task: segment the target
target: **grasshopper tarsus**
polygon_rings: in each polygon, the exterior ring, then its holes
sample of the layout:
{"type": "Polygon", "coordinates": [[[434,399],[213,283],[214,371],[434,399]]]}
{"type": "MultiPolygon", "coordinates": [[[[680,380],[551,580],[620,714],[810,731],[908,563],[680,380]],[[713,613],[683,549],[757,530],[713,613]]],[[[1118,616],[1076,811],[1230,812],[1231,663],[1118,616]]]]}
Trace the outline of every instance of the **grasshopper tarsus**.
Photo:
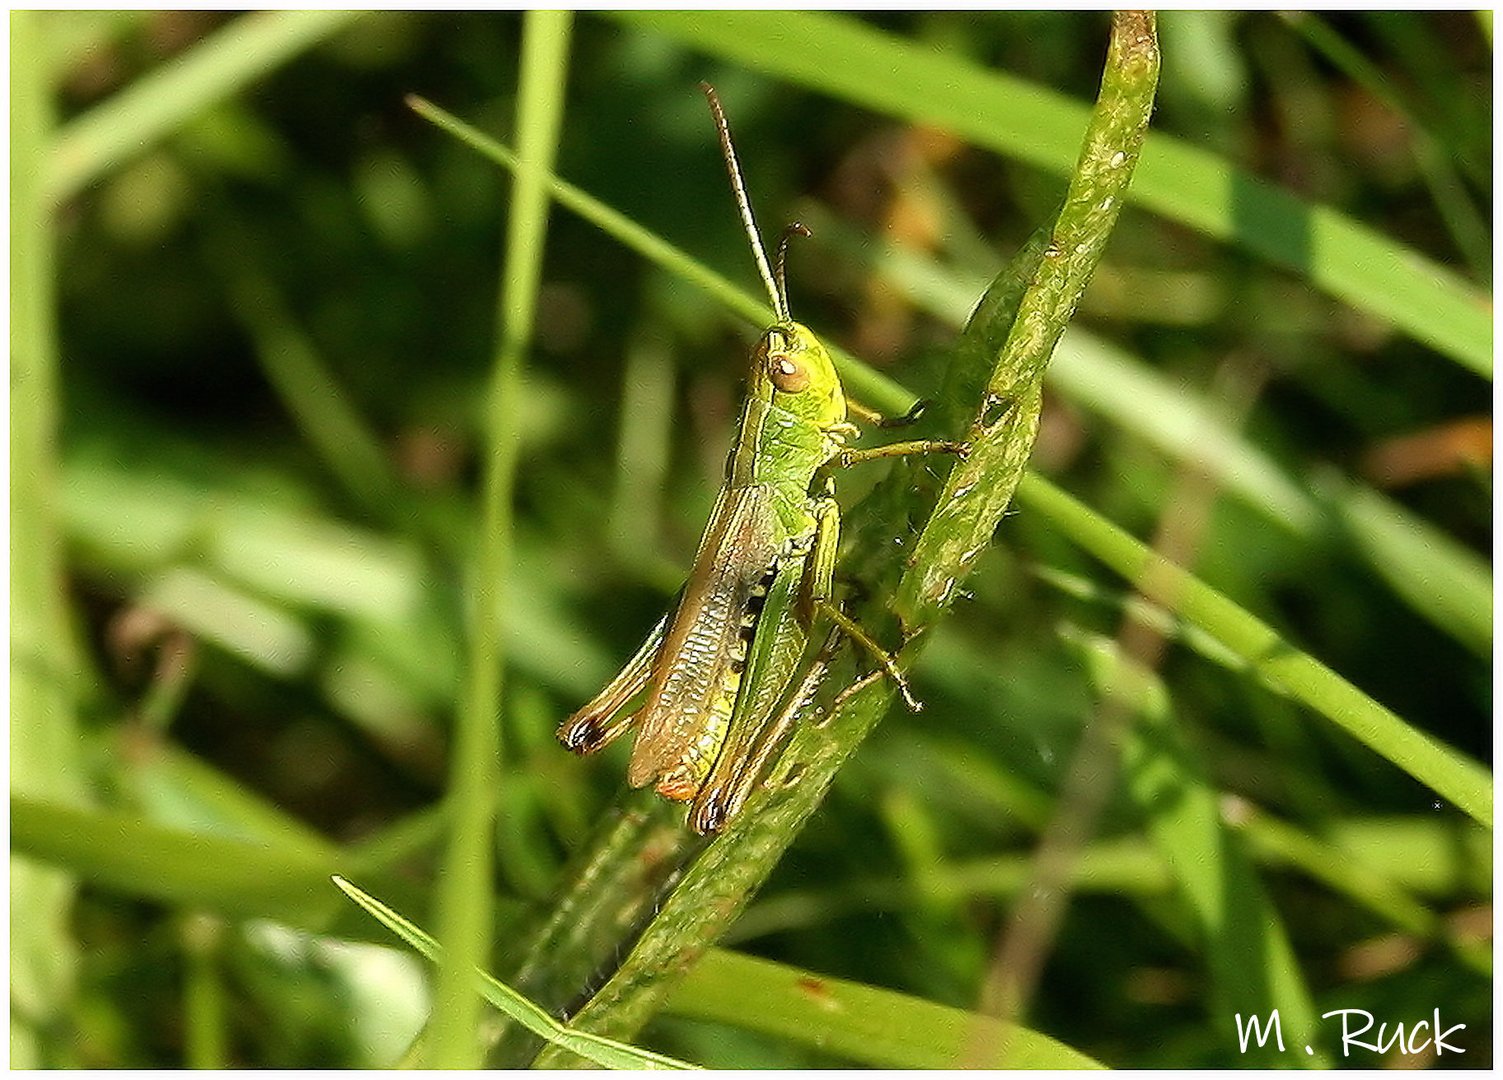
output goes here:
{"type": "Polygon", "coordinates": [[[893,429],[912,425],[922,416],[929,404],[928,399],[919,399],[903,414],[896,416],[888,416],[857,401],[847,398],[847,404],[850,414],[865,423],[881,429],[893,429]]]}
{"type": "Polygon", "coordinates": [[[906,678],[893,656],[885,650],[853,619],[842,611],[836,604],[827,599],[818,601],[816,607],[823,614],[843,633],[875,659],[884,673],[892,679],[899,693],[911,711],[917,712],[922,710],[922,705],[913,694],[906,678]]]}
{"type": "Polygon", "coordinates": [[[893,678],[898,691],[910,711],[915,713],[923,711],[923,703],[914,696],[905,677],[895,667],[887,673],[893,678]]]}

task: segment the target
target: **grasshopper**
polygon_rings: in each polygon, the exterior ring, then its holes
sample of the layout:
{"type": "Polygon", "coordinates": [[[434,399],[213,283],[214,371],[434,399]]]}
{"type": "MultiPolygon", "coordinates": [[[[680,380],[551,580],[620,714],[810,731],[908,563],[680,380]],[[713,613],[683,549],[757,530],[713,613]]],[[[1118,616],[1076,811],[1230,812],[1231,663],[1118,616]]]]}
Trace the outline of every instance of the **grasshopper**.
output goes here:
{"type": "Polygon", "coordinates": [[[789,237],[809,232],[795,223],[782,233],[773,272],[755,223],[724,112],[714,89],[704,84],[733,192],[775,318],[752,350],[748,388],[724,481],[690,572],[673,611],[659,621],[637,652],[597,696],[562,723],[556,734],[565,747],[581,754],[594,752],[636,726],[627,780],[634,788],[653,784],[666,799],[692,802],[688,824],[701,835],[716,834],[739,812],[801,710],[817,688],[840,634],[869,651],[914,709],[918,708],[895,661],[840,608],[832,593],[840,521],[832,470],[875,458],[936,451],[964,454],[965,444],[916,440],[861,451],[846,447],[858,432],[849,415],[883,424],[882,418],[846,399],[829,353],[810,330],[790,318],[784,268],[789,237]],[[645,699],[635,712],[626,708],[645,692],[645,699]]]}

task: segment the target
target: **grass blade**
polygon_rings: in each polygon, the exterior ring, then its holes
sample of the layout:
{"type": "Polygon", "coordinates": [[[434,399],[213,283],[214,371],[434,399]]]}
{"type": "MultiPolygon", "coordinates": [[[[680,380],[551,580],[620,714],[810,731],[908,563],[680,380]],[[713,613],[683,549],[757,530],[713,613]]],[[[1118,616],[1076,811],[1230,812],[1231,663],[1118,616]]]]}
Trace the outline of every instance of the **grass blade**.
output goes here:
{"type": "MultiPolygon", "coordinates": [[[[1004,1042],[996,1020],[888,990],[811,973],[783,964],[720,949],[710,951],[672,994],[665,1008],[674,1015],[718,1021],[813,1045],[865,1065],[903,1069],[950,1068],[980,1028],[995,1046],[1004,1042]]],[[[1007,1051],[986,1067],[1018,1069],[1098,1069],[1101,1064],[1044,1034],[1016,1027],[1006,1034],[1007,1051]]]]}
{"type": "Polygon", "coordinates": [[[294,851],[266,843],[232,839],[168,828],[121,813],[83,810],[13,796],[11,803],[12,844],[17,851],[68,868],[85,880],[135,896],[145,896],[166,903],[214,910],[230,916],[272,918],[306,929],[326,927],[337,907],[323,898],[328,876],[339,868],[333,852],[323,858],[309,851],[294,851]]]}
{"type": "Polygon", "coordinates": [[[1139,541],[1103,519],[1041,477],[1030,475],[1018,490],[1019,500],[1127,579],[1141,586],[1151,569],[1154,583],[1161,583],[1165,594],[1175,597],[1175,610],[1184,618],[1207,631],[1246,660],[1252,670],[1271,688],[1311,707],[1384,758],[1398,766],[1489,828],[1492,824],[1492,776],[1481,764],[1408,724],[1315,659],[1284,641],[1272,628],[1184,570],[1160,561],[1139,541]]]}
{"type": "Polygon", "coordinates": [[[480,1006],[470,974],[490,955],[494,792],[500,778],[499,755],[502,654],[498,613],[506,602],[505,582],[511,571],[511,509],[519,442],[521,367],[531,339],[548,212],[547,178],[557,148],[571,20],[568,12],[529,12],[525,19],[517,114],[520,139],[518,174],[507,227],[505,265],[500,294],[497,351],[489,389],[479,547],[469,602],[469,661],[452,754],[450,795],[454,822],[438,890],[438,928],[445,949],[436,990],[429,1062],[439,1068],[475,1068],[484,1055],[478,1031],[480,1006]]]}
{"type": "MultiPolygon", "coordinates": [[[[935,125],[983,146],[1060,174],[1074,167],[1079,133],[1086,127],[1087,106],[1039,86],[992,71],[861,24],[849,16],[824,12],[632,11],[615,16],[707,52],[909,121],[935,125]]],[[[1492,319],[1489,299],[1452,272],[1329,208],[1306,203],[1285,190],[1232,167],[1217,156],[1165,135],[1150,135],[1129,198],[1140,205],[1305,275],[1313,285],[1400,328],[1486,378],[1492,374],[1492,319]]]]}
{"type": "Polygon", "coordinates": [[[1332,482],[1339,514],[1354,544],[1373,568],[1413,609],[1481,657],[1490,656],[1493,638],[1492,611],[1493,585],[1491,572],[1483,560],[1441,531],[1372,489],[1332,482]]]}
{"type": "Polygon", "coordinates": [[[345,26],[358,13],[335,10],[266,12],[245,14],[186,53],[141,77],[138,81],[66,125],[60,130],[46,184],[51,200],[59,202],[71,197],[91,182],[166,137],[178,126],[345,26]]]}
{"type": "MultiPolygon", "coordinates": [[[[79,683],[77,659],[70,633],[59,522],[57,439],[59,405],[54,232],[41,174],[53,118],[43,12],[11,13],[11,318],[10,511],[10,791],[70,803],[83,800],[75,703],[79,683]]],[[[75,885],[68,874],[13,856],[10,861],[12,1065],[37,1068],[48,1063],[42,1032],[56,1024],[71,992],[76,953],[69,927],[75,885]]]]}
{"type": "MultiPolygon", "coordinates": [[[[768,325],[775,316],[764,300],[740,288],[672,244],[568,182],[552,176],[547,180],[554,197],[563,205],[670,272],[690,282],[756,327],[768,325]]],[[[840,374],[852,395],[877,408],[901,416],[914,404],[915,398],[900,385],[834,347],[830,348],[840,374]]],[[[516,152],[415,94],[407,99],[412,110],[510,171],[518,169],[516,152]]]]}
{"type": "Polygon", "coordinates": [[[1297,870],[1355,904],[1392,923],[1399,931],[1422,938],[1442,940],[1465,965],[1486,976],[1491,974],[1491,954],[1483,943],[1454,932],[1442,918],[1411,895],[1397,874],[1353,856],[1337,843],[1306,833],[1239,800],[1228,800],[1227,824],[1245,836],[1250,852],[1266,865],[1297,870]]]}
{"type": "MultiPolygon", "coordinates": [[[[1301,1044],[1314,1034],[1317,1014],[1278,910],[1273,906],[1248,855],[1222,823],[1219,793],[1211,786],[1205,768],[1177,728],[1166,689],[1155,673],[1125,656],[1116,641],[1095,635],[1083,635],[1079,641],[1101,696],[1114,696],[1131,710],[1133,722],[1124,727],[1123,772],[1130,795],[1147,819],[1147,830],[1173,870],[1180,892],[1197,919],[1214,988],[1206,1007],[1228,1054],[1235,1048],[1234,1014],[1266,1016],[1278,1008],[1293,1037],[1301,1044]]],[[[1324,1056],[1311,1058],[1309,1064],[1326,1064],[1324,1056]]],[[[1276,1060],[1270,1055],[1261,1062],[1272,1067],[1276,1060]]]]}
{"type": "Polygon", "coordinates": [[[235,280],[233,288],[237,311],[254,343],[256,355],[268,380],[313,450],[353,499],[373,514],[390,513],[398,490],[379,439],[333,375],[308,334],[297,323],[267,278],[248,268],[235,280]]]}
{"type": "MultiPolygon", "coordinates": [[[[479,978],[474,981],[480,995],[506,1015],[543,1038],[603,1067],[622,1069],[693,1069],[692,1065],[589,1033],[574,1030],[557,1022],[547,1012],[494,978],[476,968],[479,978]]],[[[352,900],[426,958],[442,964],[442,950],[432,937],[391,909],[338,875],[332,877],[332,882],[352,900]]]]}

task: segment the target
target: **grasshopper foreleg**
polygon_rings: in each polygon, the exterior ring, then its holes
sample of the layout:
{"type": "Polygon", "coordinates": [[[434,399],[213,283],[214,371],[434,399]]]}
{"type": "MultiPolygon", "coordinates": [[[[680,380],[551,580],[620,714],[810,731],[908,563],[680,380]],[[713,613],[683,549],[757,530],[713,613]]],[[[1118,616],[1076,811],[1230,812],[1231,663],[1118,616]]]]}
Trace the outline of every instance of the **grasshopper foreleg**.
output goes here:
{"type": "Polygon", "coordinates": [[[910,440],[877,447],[841,450],[834,460],[843,468],[873,460],[927,453],[950,453],[963,458],[970,452],[969,443],[946,440],[910,440]]]}

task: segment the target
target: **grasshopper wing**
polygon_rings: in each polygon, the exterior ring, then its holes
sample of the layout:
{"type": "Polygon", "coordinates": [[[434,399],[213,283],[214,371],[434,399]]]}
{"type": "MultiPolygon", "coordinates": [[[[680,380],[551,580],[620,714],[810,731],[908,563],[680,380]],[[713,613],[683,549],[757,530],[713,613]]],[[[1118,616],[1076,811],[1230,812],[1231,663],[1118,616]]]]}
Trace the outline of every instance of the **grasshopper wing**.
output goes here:
{"type": "Polygon", "coordinates": [[[647,699],[638,716],[640,723],[627,776],[633,787],[656,782],[660,792],[671,799],[692,798],[713,762],[730,720],[745,659],[746,619],[754,618],[752,599],[764,588],[766,578],[782,548],[777,519],[767,489],[759,484],[723,488],[703,539],[681,601],[664,638],[647,699]]]}
{"type": "Polygon", "coordinates": [[[635,714],[618,715],[626,704],[647,688],[660,654],[671,614],[660,619],[643,644],[622,669],[595,697],[561,724],[556,734],[565,747],[580,754],[592,753],[614,740],[634,721],[635,714]]]}

